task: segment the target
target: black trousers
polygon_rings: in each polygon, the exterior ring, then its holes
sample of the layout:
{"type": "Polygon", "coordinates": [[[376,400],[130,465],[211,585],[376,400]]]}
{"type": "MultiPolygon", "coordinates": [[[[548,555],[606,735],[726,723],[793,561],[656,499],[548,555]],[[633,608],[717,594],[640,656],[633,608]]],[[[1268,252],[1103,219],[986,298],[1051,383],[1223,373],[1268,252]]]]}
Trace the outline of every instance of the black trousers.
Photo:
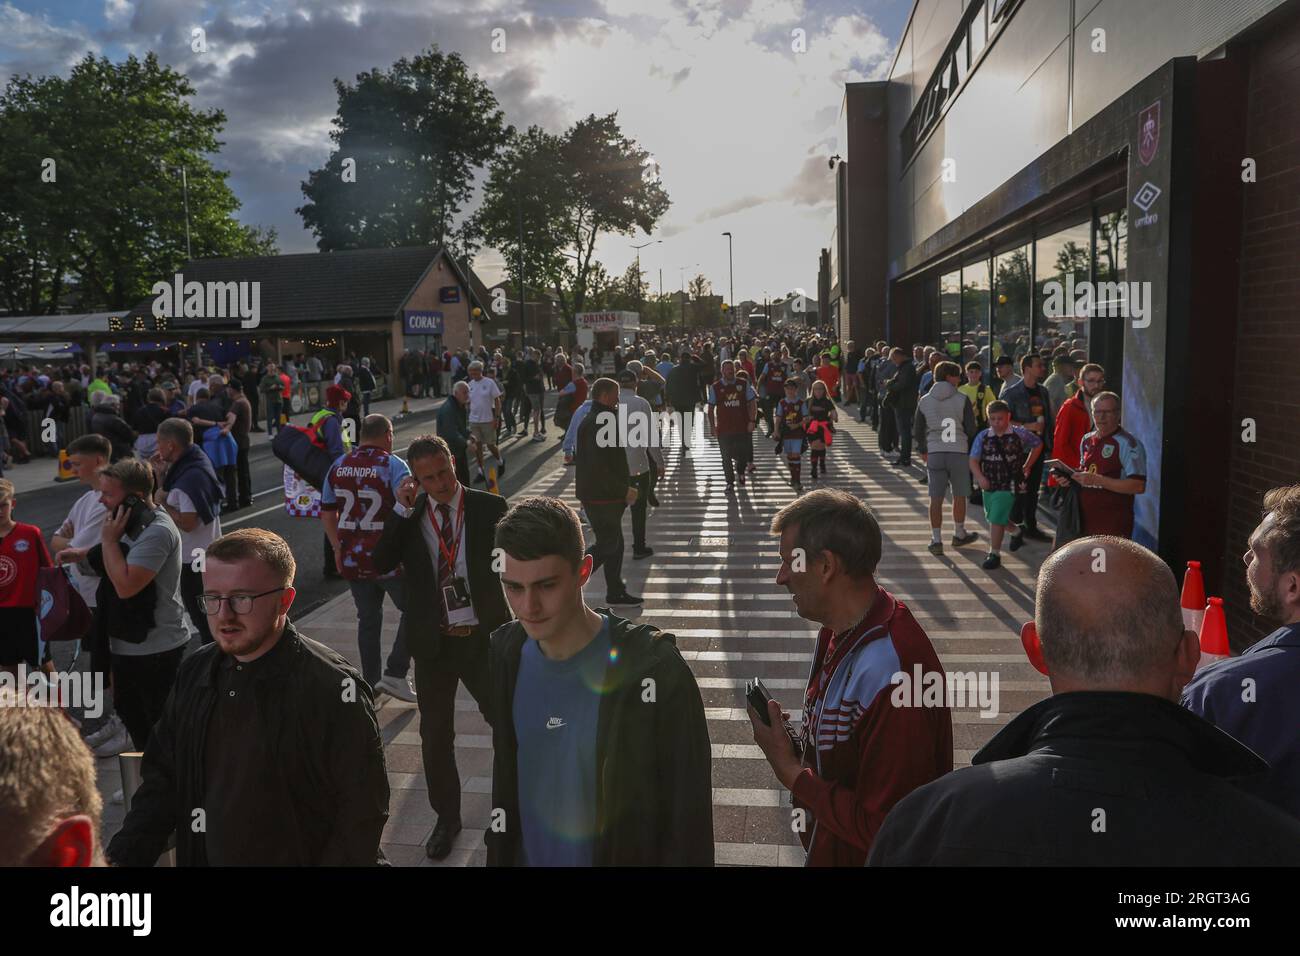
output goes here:
{"type": "Polygon", "coordinates": [[[774,427],[773,422],[773,414],[780,397],[768,394],[764,394],[760,400],[760,408],[763,422],[766,425],[768,434],[771,435],[774,427]]]}
{"type": "Polygon", "coordinates": [[[1011,520],[1015,523],[1022,525],[1022,529],[1037,530],[1037,507],[1044,468],[1043,455],[1039,459],[1031,470],[1027,479],[1028,491],[1017,495],[1012,509],[1011,520]]]}
{"type": "Polygon", "coordinates": [[[751,434],[747,431],[743,433],[718,435],[718,437],[726,485],[734,484],[736,468],[743,478],[749,455],[747,449],[752,450],[751,434]]]}
{"type": "Polygon", "coordinates": [[[225,489],[225,511],[236,511],[238,503],[237,464],[232,464],[216,469],[218,477],[225,489]]]}
{"type": "Polygon", "coordinates": [[[143,751],[147,745],[153,728],[162,713],[184,653],[184,646],[163,653],[140,656],[113,655],[112,660],[113,696],[115,710],[125,726],[137,750],[143,751]]]}
{"type": "Polygon", "coordinates": [[[633,549],[638,552],[646,549],[646,540],[647,517],[651,488],[651,474],[649,470],[631,479],[631,484],[638,492],[637,500],[631,507],[631,512],[633,536],[633,549]]]}
{"type": "Polygon", "coordinates": [[[205,645],[213,642],[206,615],[202,610],[199,599],[203,589],[202,574],[192,569],[193,555],[182,554],[180,586],[182,602],[193,625],[199,632],[201,643],[205,645]]]}
{"type": "Polygon", "coordinates": [[[236,463],[238,489],[237,500],[238,508],[247,507],[251,505],[253,491],[252,486],[248,447],[242,447],[238,449],[237,465],[236,463]]]}
{"type": "Polygon", "coordinates": [[[603,566],[608,597],[620,595],[626,590],[621,574],[624,557],[625,542],[622,527],[622,516],[627,506],[624,501],[604,504],[584,504],[585,511],[591,524],[595,540],[586,548],[586,553],[593,556],[593,574],[603,566]]]}
{"type": "Polygon", "coordinates": [[[493,719],[488,707],[490,688],[489,642],[481,637],[441,635],[439,652],[433,656],[415,655],[414,666],[423,763],[430,804],[440,821],[459,822],[461,810],[461,784],[455,760],[454,741],[455,700],[458,682],[463,682],[473,697],[485,719],[490,725],[493,719]]]}
{"type": "Polygon", "coordinates": [[[912,446],[912,428],[915,410],[905,411],[895,408],[893,412],[896,420],[900,453],[899,462],[905,464],[910,463],[912,446]]]}

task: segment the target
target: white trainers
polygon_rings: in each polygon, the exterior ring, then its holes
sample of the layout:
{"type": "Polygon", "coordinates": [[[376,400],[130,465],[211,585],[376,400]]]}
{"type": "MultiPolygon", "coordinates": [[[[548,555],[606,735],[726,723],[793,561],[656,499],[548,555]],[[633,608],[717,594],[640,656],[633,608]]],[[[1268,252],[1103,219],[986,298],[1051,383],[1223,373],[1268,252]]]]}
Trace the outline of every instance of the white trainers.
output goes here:
{"type": "Polygon", "coordinates": [[[103,758],[117,756],[131,749],[133,745],[125,727],[123,725],[117,732],[106,738],[92,749],[96,758],[103,758]]]}
{"type": "Polygon", "coordinates": [[[416,693],[408,678],[401,678],[391,675],[385,675],[375,686],[375,690],[384,692],[395,698],[407,702],[414,703],[418,700],[416,693]]]}
{"type": "Polygon", "coordinates": [[[84,739],[88,746],[93,748],[115,734],[124,729],[124,726],[115,712],[94,731],[86,735],[84,739]]]}

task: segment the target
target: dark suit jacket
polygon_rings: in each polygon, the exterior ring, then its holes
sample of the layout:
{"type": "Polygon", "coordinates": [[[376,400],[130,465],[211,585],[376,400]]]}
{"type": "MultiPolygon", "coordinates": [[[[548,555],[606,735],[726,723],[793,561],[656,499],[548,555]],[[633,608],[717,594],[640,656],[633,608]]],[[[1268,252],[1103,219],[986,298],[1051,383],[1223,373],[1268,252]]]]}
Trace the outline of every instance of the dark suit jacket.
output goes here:
{"type": "MultiPolygon", "coordinates": [[[[407,598],[406,639],[413,656],[428,658],[438,656],[440,645],[438,601],[441,593],[437,577],[436,552],[431,554],[421,524],[427,522],[428,494],[421,491],[412,510],[406,517],[390,514],[372,557],[376,572],[386,573],[401,564],[407,598]]],[[[465,540],[469,587],[478,625],[473,636],[464,640],[483,640],[485,647],[493,630],[512,619],[497,572],[492,569],[495,528],[508,509],[504,497],[465,487],[465,540]]]]}

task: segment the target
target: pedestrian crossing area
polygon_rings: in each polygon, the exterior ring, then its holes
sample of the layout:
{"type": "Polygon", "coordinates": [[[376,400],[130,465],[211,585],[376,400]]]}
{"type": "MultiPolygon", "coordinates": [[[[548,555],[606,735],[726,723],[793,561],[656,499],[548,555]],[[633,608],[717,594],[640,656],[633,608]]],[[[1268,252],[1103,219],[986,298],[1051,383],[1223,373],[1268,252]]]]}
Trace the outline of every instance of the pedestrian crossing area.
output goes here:
{"type": "MultiPolygon", "coordinates": [[[[623,575],[629,591],[644,598],[642,609],[618,608],[615,613],[671,630],[701,689],[713,752],[714,840],[718,865],[799,866],[805,856],[793,827],[789,793],[779,784],[753,740],[743,694],[746,681],[757,676],[797,720],[818,626],[799,617],[785,589],[774,582],[780,562],[770,520],[794,495],[787,468],[760,431],[755,436],[756,476],[728,493],[717,443],[709,437],[690,447],[664,447],[666,469],[656,488],[660,506],[650,511],[646,540],[654,555],[633,561],[630,513],[623,518],[626,547],[623,575]]],[[[1047,682],[1025,659],[1018,636],[1022,623],[1032,618],[1035,575],[1049,546],[1031,543],[1015,554],[1004,553],[1002,570],[982,570],[988,542],[979,507],[972,507],[967,526],[980,531],[980,540],[964,548],[952,548],[950,507],[945,506],[945,555],[929,555],[928,494],[917,469],[896,469],[879,454],[871,428],[850,419],[845,409],[828,456],[826,478],[814,483],[805,463],[803,490],[826,487],[848,491],[866,500],[877,515],[885,542],[878,581],[905,603],[928,634],[946,671],[985,675],[996,680],[996,714],[971,696],[953,709],[955,767],[961,767],[1005,723],[1049,692],[1047,682]]],[[[380,712],[393,794],[383,848],[394,865],[484,865],[483,830],[490,817],[491,736],[475,704],[462,686],[457,704],[457,761],[462,779],[464,827],[449,858],[436,864],[426,859],[423,847],[435,821],[424,790],[416,706],[386,699],[380,712]]],[[[335,601],[301,623],[305,632],[355,656],[355,625],[349,605],[335,601]]],[[[555,461],[514,498],[536,493],[560,497],[576,509],[574,468],[555,461]]],[[[588,605],[603,605],[606,584],[600,571],[587,586],[588,605]]],[[[392,638],[397,618],[390,608],[385,624],[385,647],[392,638]]]]}

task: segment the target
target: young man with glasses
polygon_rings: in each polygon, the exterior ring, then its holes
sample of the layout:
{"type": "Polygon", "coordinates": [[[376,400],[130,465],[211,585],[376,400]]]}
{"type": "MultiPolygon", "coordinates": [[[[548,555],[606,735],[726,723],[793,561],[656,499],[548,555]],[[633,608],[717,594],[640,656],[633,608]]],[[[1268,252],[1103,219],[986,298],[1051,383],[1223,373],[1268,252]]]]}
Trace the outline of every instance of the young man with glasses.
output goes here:
{"type": "Polygon", "coordinates": [[[379,842],[388,813],[389,791],[380,736],[370,690],[356,670],[334,651],[299,634],[287,616],[294,599],[295,561],[286,542],[271,531],[249,528],[225,535],[208,547],[200,602],[215,639],[185,660],[176,678],[176,686],[144,752],[141,783],[122,828],[109,845],[108,859],[119,866],[153,866],[174,830],[179,866],[278,866],[375,865],[381,858],[379,842]]]}

